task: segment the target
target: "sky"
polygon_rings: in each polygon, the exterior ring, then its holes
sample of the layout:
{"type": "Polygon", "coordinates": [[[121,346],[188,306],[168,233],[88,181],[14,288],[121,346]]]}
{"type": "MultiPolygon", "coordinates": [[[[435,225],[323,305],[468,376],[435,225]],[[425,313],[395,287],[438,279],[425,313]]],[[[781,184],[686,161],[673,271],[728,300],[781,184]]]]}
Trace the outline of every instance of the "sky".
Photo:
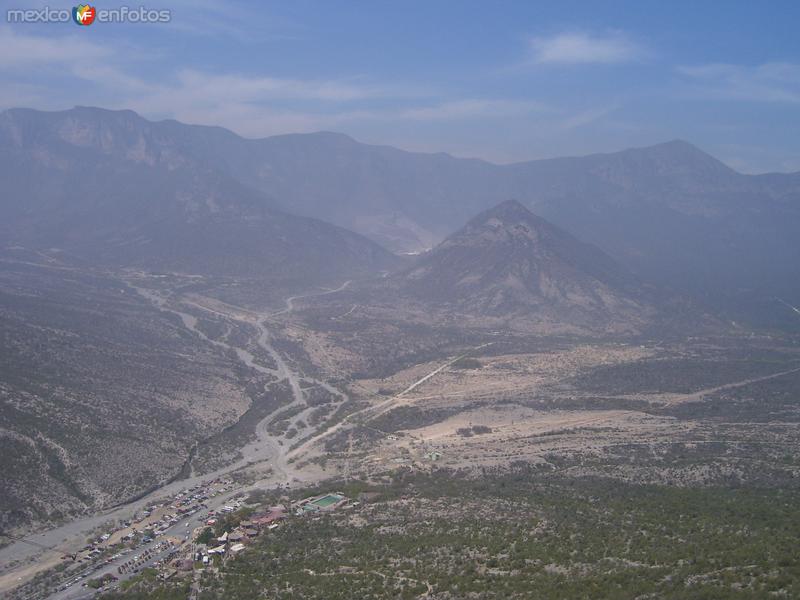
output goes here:
{"type": "MultiPolygon", "coordinates": [[[[0,1],[0,109],[22,106],[57,111],[80,105],[133,109],[149,119],[175,118],[183,122],[224,126],[246,137],[326,130],[346,133],[361,141],[427,152],[441,152],[505,163],[539,158],[606,152],[678,139],[688,140],[741,172],[800,171],[800,3],[796,2],[634,2],[522,2],[446,0],[244,2],[197,0],[131,2],[126,6],[170,11],[169,23],[9,23],[7,10],[44,7],[72,10],[72,3],[0,1]]],[[[99,10],[123,6],[118,2],[92,5],[99,10]]]]}

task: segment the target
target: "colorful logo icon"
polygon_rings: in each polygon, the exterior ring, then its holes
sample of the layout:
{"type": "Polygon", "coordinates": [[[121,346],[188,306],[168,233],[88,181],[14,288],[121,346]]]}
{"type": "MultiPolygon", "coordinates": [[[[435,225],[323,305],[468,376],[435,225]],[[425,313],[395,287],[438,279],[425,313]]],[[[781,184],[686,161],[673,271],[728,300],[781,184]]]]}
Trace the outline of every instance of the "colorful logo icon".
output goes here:
{"type": "Polygon", "coordinates": [[[72,8],[73,19],[76,24],[84,26],[90,25],[94,22],[96,15],[96,8],[86,4],[82,4],[72,8]]]}

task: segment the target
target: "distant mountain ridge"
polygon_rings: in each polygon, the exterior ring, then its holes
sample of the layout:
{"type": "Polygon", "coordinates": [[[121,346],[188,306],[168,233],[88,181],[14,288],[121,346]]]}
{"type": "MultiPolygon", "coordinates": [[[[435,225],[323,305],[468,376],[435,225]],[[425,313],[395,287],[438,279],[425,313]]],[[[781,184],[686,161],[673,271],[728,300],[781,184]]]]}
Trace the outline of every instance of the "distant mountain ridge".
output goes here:
{"type": "Polygon", "coordinates": [[[771,320],[782,316],[793,321],[797,316],[775,303],[775,297],[800,304],[800,174],[741,175],[685,141],[680,140],[615,153],[497,165],[480,160],[402,151],[391,147],[362,144],[345,135],[332,133],[294,134],[249,140],[218,127],[184,125],[175,121],[150,122],[129,111],[77,108],[52,114],[18,108],[0,113],[0,145],[5,151],[10,147],[33,147],[36,160],[53,166],[64,160],[63,150],[93,148],[101,158],[115,157],[137,167],[160,168],[167,172],[192,168],[246,188],[259,206],[326,221],[359,233],[399,253],[429,249],[478,212],[511,198],[584,241],[596,245],[640,278],[689,293],[719,311],[771,320]]]}
{"type": "Polygon", "coordinates": [[[66,113],[38,113],[34,111],[8,111],[0,115],[0,169],[5,189],[0,204],[0,236],[5,244],[45,249],[54,248],[94,264],[218,275],[262,277],[306,286],[339,281],[349,277],[371,275],[396,265],[399,260],[377,244],[353,232],[319,220],[287,214],[263,193],[246,186],[201,157],[197,157],[169,132],[129,111],[118,113],[82,109],[66,113]]]}

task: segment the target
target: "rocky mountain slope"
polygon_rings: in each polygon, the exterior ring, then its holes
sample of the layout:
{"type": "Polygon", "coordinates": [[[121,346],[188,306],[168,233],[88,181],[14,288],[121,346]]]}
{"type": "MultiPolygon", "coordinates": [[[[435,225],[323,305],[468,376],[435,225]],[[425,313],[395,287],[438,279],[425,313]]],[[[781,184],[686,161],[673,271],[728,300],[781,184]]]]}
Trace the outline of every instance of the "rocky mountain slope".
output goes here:
{"type": "Polygon", "coordinates": [[[596,247],[581,242],[568,233],[532,213],[518,202],[511,200],[483,212],[418,260],[412,267],[392,277],[390,281],[401,293],[417,300],[471,314],[494,317],[514,317],[519,319],[572,325],[588,329],[631,328],[641,325],[656,312],[651,303],[652,295],[638,280],[596,247]]]}
{"type": "Polygon", "coordinates": [[[31,522],[58,521],[80,512],[113,506],[175,476],[181,469],[195,440],[206,438],[236,421],[257,396],[248,384],[253,376],[235,359],[190,333],[179,321],[158,310],[129,287],[117,281],[56,265],[33,266],[34,258],[20,253],[17,260],[0,259],[0,473],[0,532],[31,522]]]}
{"type": "Polygon", "coordinates": [[[60,113],[40,113],[24,110],[8,111],[0,115],[0,171],[5,188],[0,203],[0,237],[5,245],[58,250],[93,264],[140,267],[156,270],[235,276],[253,276],[306,286],[369,274],[391,267],[397,261],[388,251],[359,235],[315,219],[293,216],[279,209],[264,194],[247,187],[178,143],[159,125],[150,123],[131,112],[113,112],[85,109],[60,113]]]}

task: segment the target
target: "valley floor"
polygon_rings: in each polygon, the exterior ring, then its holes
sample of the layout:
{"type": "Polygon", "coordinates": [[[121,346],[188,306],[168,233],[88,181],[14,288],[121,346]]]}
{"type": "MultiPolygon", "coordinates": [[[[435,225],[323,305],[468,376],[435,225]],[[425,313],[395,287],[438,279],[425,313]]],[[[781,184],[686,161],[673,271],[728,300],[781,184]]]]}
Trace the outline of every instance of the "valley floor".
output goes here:
{"type": "MultiPolygon", "coordinates": [[[[631,341],[552,338],[427,326],[404,321],[404,315],[365,318],[358,304],[328,302],[348,289],[348,283],[289,297],[280,309],[239,305],[235,293],[177,276],[165,279],[128,271],[124,285],[181,327],[181,333],[238,364],[253,402],[236,423],[196,442],[179,478],[123,506],[18,539],[0,549],[0,591],[14,598],[84,598],[94,593],[79,584],[106,573],[114,575],[130,558],[119,550],[132,544],[141,552],[147,542],[124,540],[134,519],[147,526],[154,511],[176,510],[179,517],[154,538],[161,550],[143,563],[146,568],[174,552],[167,539],[188,553],[193,535],[208,513],[260,489],[278,500],[311,493],[309,486],[333,480],[318,492],[342,488],[352,500],[365,491],[374,503],[325,516],[294,521],[223,568],[195,567],[191,580],[165,586],[162,597],[182,597],[187,585],[203,598],[259,596],[251,580],[279,597],[337,597],[356,587],[367,597],[510,597],[523,593],[526,580],[547,597],[762,597],[758,593],[796,591],[797,565],[781,522],[793,518],[800,475],[800,347],[794,338],[753,337],[631,341]],[[736,517],[728,526],[712,510],[715,503],[736,517]],[[728,542],[749,524],[753,526],[735,549],[728,542]],[[760,518],[757,503],[778,503],[760,518]],[[778,545],[765,554],[758,554],[775,535],[778,545]],[[299,540],[311,558],[302,560],[299,540]],[[197,500],[184,504],[187,489],[197,500]]],[[[127,597],[141,597],[140,576],[124,575],[127,597]]]]}

